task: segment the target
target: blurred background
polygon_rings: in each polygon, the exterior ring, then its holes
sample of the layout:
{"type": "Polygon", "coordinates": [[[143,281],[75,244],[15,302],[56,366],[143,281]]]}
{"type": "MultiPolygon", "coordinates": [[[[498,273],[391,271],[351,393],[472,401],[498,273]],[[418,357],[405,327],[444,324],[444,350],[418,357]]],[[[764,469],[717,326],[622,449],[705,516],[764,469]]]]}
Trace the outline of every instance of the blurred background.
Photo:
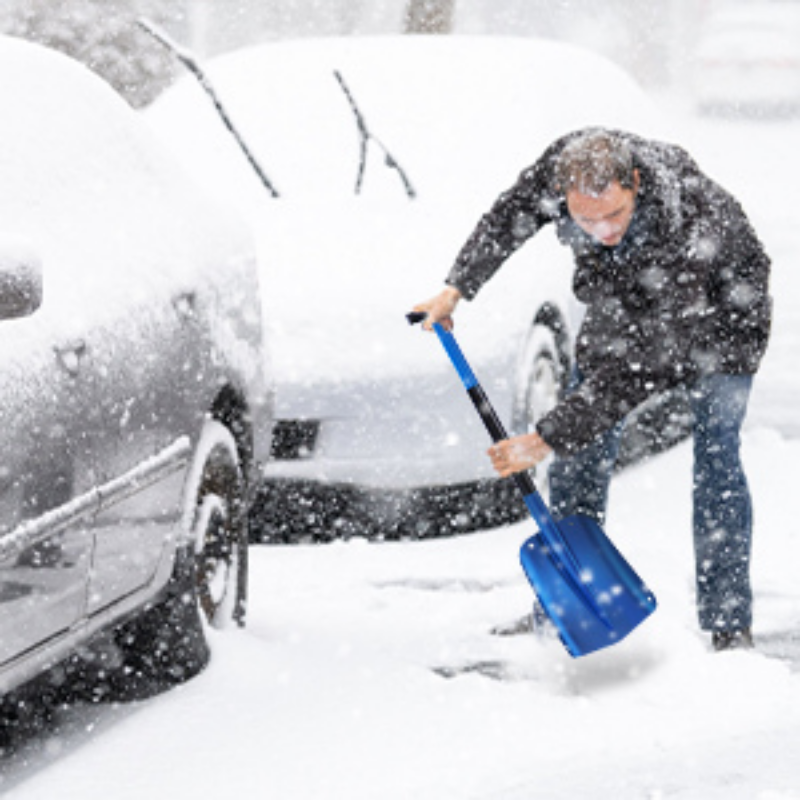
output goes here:
{"type": "MultiPolygon", "coordinates": [[[[202,59],[259,42],[296,37],[403,33],[536,36],[572,42],[602,53],[629,71],[647,90],[691,91],[709,26],[722,14],[744,10],[752,15],[744,27],[753,28],[753,9],[757,18],[768,6],[788,8],[800,15],[800,2],[761,0],[593,0],[61,0],[4,0],[0,12],[0,31],[48,45],[83,62],[113,85],[135,108],[146,105],[174,80],[179,68],[162,47],[133,24],[136,18],[146,16],[202,59]]],[[[777,65],[785,72],[800,72],[800,26],[789,43],[787,59],[795,63],[777,65]]],[[[776,58],[774,37],[760,45],[763,57],[776,58]]],[[[727,47],[742,50],[741,40],[734,37],[727,47]]]]}

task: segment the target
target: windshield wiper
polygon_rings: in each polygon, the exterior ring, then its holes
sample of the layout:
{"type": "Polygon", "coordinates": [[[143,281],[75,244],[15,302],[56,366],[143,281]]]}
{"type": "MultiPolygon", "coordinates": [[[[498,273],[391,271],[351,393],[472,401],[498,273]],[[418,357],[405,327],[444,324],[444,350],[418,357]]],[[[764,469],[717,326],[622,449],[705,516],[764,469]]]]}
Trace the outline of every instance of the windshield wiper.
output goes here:
{"type": "Polygon", "coordinates": [[[360,159],[355,189],[356,194],[360,194],[363,182],[370,139],[383,151],[386,166],[396,170],[404,186],[407,196],[411,199],[416,198],[416,192],[403,168],[379,139],[371,133],[365,119],[358,106],[342,75],[338,70],[334,70],[334,75],[346,97],[356,119],[360,140],[360,159]]]}

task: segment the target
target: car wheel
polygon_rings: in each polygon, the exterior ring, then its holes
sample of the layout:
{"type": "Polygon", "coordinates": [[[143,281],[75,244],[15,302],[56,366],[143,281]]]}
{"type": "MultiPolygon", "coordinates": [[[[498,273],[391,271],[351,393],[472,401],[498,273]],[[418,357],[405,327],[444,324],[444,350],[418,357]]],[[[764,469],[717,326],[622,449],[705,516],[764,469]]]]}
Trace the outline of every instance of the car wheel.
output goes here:
{"type": "Polygon", "coordinates": [[[233,625],[244,626],[247,586],[247,545],[246,482],[236,442],[229,429],[215,420],[207,424],[204,439],[207,444],[194,494],[195,502],[191,527],[191,534],[195,555],[195,581],[196,595],[205,622],[213,628],[223,628],[233,625]]]}
{"type": "MultiPolygon", "coordinates": [[[[567,384],[568,376],[568,367],[559,347],[556,333],[549,326],[542,324],[535,324],[532,328],[524,347],[517,387],[514,420],[514,433],[521,434],[533,432],[538,421],[556,405],[567,384]]],[[[551,457],[536,466],[535,472],[538,490],[544,494],[548,491],[547,475],[551,457]]]]}

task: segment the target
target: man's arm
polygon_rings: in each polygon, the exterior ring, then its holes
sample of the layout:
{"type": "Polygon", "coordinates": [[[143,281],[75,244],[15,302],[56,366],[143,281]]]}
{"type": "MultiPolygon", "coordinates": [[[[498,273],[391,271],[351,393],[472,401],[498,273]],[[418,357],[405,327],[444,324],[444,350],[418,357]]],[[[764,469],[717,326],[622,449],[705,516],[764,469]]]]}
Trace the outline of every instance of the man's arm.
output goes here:
{"type": "Polygon", "coordinates": [[[447,287],[433,298],[417,305],[413,310],[429,314],[424,326],[429,331],[435,321],[450,329],[453,324],[452,315],[458,302],[463,298],[471,301],[486,281],[490,279],[506,259],[545,224],[552,221],[559,213],[559,203],[554,185],[555,163],[569,136],[565,136],[553,143],[533,165],[521,174],[514,185],[497,199],[491,209],[481,219],[459,253],[445,281],[447,287]]]}
{"type": "Polygon", "coordinates": [[[453,326],[452,316],[459,301],[464,298],[471,300],[508,257],[543,225],[548,219],[541,214],[530,212],[532,175],[538,172],[536,165],[523,174],[512,188],[499,197],[489,212],[484,215],[461,250],[445,281],[446,286],[439,294],[415,306],[412,310],[428,314],[422,326],[427,330],[431,330],[433,324],[439,322],[449,331],[453,326]]]}
{"type": "Polygon", "coordinates": [[[521,174],[514,185],[497,199],[491,208],[481,219],[459,253],[446,279],[447,284],[458,289],[464,298],[471,300],[479,290],[511,255],[546,224],[554,219],[558,212],[559,202],[553,186],[555,161],[562,146],[558,143],[550,147],[537,162],[521,174]]]}

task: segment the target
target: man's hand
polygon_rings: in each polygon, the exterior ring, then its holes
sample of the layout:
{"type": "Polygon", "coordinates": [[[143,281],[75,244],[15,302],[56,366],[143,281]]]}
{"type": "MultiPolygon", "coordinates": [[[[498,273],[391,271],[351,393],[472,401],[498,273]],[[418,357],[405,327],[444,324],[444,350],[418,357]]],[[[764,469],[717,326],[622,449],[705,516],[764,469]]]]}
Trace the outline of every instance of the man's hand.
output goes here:
{"type": "Polygon", "coordinates": [[[452,286],[448,286],[432,299],[414,306],[413,311],[428,314],[422,325],[425,330],[431,331],[434,323],[439,323],[448,331],[453,329],[453,322],[452,315],[458,303],[462,296],[459,290],[452,286]]]}
{"type": "Polygon", "coordinates": [[[488,454],[496,471],[503,477],[507,477],[513,474],[532,467],[544,460],[552,451],[549,445],[536,433],[531,433],[498,442],[488,450],[488,454]]]}

